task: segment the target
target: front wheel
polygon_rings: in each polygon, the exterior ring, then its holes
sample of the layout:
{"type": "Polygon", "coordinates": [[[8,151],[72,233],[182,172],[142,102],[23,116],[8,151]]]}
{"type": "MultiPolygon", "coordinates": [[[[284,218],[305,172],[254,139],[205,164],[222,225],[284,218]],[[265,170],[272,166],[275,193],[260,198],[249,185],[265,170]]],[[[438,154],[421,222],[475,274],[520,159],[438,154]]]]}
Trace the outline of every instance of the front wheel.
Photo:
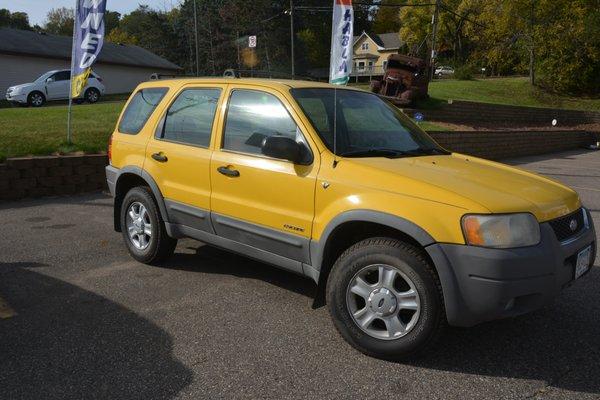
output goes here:
{"type": "Polygon", "coordinates": [[[336,262],[329,277],[327,287],[327,303],[334,325],[346,341],[361,352],[378,358],[396,360],[409,358],[434,344],[441,333],[446,321],[440,284],[438,277],[421,250],[410,244],[390,238],[370,238],[357,243],[344,252],[336,262]]]}
{"type": "Polygon", "coordinates": [[[28,95],[27,100],[28,105],[32,106],[33,107],[40,107],[44,105],[46,101],[46,98],[41,92],[35,91],[28,95]]]}
{"type": "Polygon", "coordinates": [[[121,209],[121,225],[124,240],[130,253],[133,258],[140,262],[153,265],[160,264],[173,254],[178,240],[172,238],[167,235],[163,220],[149,188],[145,187],[135,187],[128,192],[125,197],[121,209]]]}

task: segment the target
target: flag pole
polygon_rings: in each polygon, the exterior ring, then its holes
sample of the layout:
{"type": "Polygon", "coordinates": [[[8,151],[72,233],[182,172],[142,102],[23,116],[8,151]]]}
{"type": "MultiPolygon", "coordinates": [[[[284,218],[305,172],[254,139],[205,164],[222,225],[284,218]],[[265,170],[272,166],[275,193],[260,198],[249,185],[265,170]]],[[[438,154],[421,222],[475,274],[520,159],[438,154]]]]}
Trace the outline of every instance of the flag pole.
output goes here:
{"type": "Polygon", "coordinates": [[[76,5],[73,18],[73,30],[72,47],[71,62],[70,79],[69,100],[68,107],[67,130],[67,143],[70,145],[72,142],[71,122],[72,118],[72,102],[73,76],[75,57],[76,38],[77,28],[77,21],[79,10],[79,0],[76,0],[76,5]]]}

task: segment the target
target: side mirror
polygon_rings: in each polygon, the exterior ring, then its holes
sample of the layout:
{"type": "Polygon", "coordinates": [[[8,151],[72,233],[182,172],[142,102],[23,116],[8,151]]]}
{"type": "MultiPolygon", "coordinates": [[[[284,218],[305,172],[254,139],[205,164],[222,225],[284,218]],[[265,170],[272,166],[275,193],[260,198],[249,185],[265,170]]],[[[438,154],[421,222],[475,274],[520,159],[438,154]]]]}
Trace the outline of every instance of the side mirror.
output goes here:
{"type": "Polygon", "coordinates": [[[46,79],[46,83],[49,83],[54,82],[54,77],[50,77],[46,79]]]}
{"type": "Polygon", "coordinates": [[[303,145],[288,137],[282,136],[270,136],[264,139],[261,150],[264,155],[274,158],[288,160],[296,164],[307,164],[306,156],[307,150],[303,145]]]}

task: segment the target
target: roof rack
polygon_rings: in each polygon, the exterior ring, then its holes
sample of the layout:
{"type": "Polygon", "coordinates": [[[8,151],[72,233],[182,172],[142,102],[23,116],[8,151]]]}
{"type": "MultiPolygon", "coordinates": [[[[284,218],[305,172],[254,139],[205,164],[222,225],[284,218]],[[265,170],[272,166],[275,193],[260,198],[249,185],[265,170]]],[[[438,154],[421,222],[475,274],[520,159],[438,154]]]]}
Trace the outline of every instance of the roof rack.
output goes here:
{"type": "Polygon", "coordinates": [[[182,78],[180,79],[186,78],[195,77],[194,75],[186,74],[170,74],[154,73],[150,75],[150,80],[158,80],[167,78],[168,79],[173,79],[182,78]]]}
{"type": "Polygon", "coordinates": [[[223,73],[223,77],[228,78],[242,78],[244,77],[274,79],[299,79],[304,80],[315,81],[315,79],[311,77],[307,76],[293,75],[289,73],[277,71],[251,70],[246,70],[236,69],[230,68],[232,69],[226,69],[223,73]]]}

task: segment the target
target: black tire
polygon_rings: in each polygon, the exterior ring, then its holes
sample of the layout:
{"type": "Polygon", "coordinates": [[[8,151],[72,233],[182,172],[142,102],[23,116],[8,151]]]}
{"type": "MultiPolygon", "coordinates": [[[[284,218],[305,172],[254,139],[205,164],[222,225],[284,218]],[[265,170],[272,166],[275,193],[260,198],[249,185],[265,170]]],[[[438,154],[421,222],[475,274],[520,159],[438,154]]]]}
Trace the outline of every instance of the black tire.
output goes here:
{"type": "Polygon", "coordinates": [[[149,188],[145,187],[134,187],[126,195],[122,204],[120,217],[123,237],[130,254],[135,259],[140,262],[151,265],[160,265],[173,254],[178,241],[168,236],[165,228],[164,221],[161,216],[155,201],[149,188]],[[150,222],[152,234],[148,246],[144,249],[138,249],[134,244],[128,233],[127,224],[127,214],[131,205],[137,202],[142,204],[147,209],[150,222]]]}
{"type": "Polygon", "coordinates": [[[100,98],[100,93],[98,89],[94,88],[90,88],[88,89],[87,89],[84,95],[85,101],[86,101],[91,104],[98,102],[100,98]]]}
{"type": "Polygon", "coordinates": [[[27,100],[28,105],[34,107],[40,107],[44,105],[46,101],[46,99],[45,95],[41,92],[37,91],[33,91],[28,95],[27,100]]]}
{"type": "Polygon", "coordinates": [[[388,360],[400,360],[412,358],[434,345],[446,326],[446,318],[441,287],[437,274],[424,255],[422,250],[410,244],[395,239],[378,237],[366,239],[350,247],[338,259],[334,265],[328,279],[326,293],[328,308],[335,327],[348,343],[366,355],[388,360]],[[348,286],[355,275],[365,268],[374,264],[385,264],[397,269],[411,280],[418,293],[420,301],[420,310],[413,326],[405,335],[395,339],[387,340],[374,337],[363,331],[354,320],[347,305],[347,294],[348,286]]]}

